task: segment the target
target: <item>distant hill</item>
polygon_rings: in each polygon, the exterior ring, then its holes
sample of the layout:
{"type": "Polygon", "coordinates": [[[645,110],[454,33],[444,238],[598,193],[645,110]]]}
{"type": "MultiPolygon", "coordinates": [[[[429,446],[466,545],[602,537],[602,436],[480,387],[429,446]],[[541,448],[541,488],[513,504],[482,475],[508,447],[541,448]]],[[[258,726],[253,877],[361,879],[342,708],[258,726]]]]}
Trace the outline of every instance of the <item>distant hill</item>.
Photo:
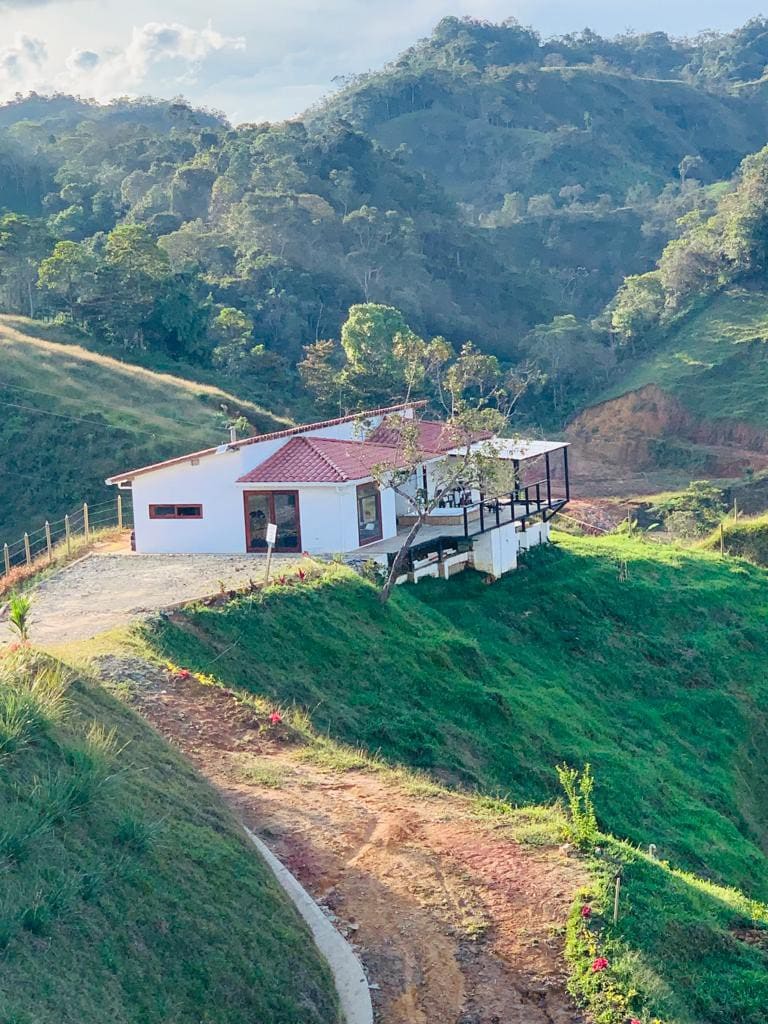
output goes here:
{"type": "Polygon", "coordinates": [[[669,39],[664,33],[630,34],[609,41],[589,32],[547,41],[513,21],[498,24],[446,17],[428,38],[407,50],[385,68],[357,76],[306,116],[309,124],[319,128],[346,121],[398,155],[406,166],[432,176],[461,206],[466,221],[482,224],[511,267],[541,274],[553,290],[561,312],[593,316],[610,297],[623,276],[649,269],[675,228],[677,216],[707,201],[695,184],[707,186],[732,175],[742,158],[763,146],[768,135],[768,105],[761,77],[768,32],[759,18],[731,35],[695,42],[669,39]]]}
{"type": "Polygon", "coordinates": [[[330,99],[320,118],[344,117],[391,150],[403,146],[403,157],[410,165],[433,174],[454,197],[484,212],[502,205],[505,194],[518,192],[525,198],[547,194],[558,206],[560,188],[582,186],[582,203],[608,195],[615,205],[623,205],[629,189],[643,184],[657,192],[679,176],[679,165],[686,155],[699,158],[691,175],[708,183],[729,176],[743,157],[764,143],[768,126],[768,108],[760,95],[715,95],[686,82],[655,80],[592,66],[563,67],[439,65],[430,60],[414,67],[407,61],[358,81],[330,99]]]}
{"type": "Polygon", "coordinates": [[[71,333],[71,345],[46,339],[45,333],[63,339],[66,331],[46,330],[39,323],[0,316],[0,544],[17,540],[24,530],[40,527],[45,519],[59,519],[81,501],[103,501],[115,493],[103,484],[111,472],[218,443],[228,438],[227,418],[243,414],[256,431],[277,429],[286,422],[262,409],[210,386],[152,371],[82,348],[71,333]]]}
{"type": "Polygon", "coordinates": [[[0,664],[0,707],[2,711],[0,800],[3,876],[0,909],[0,1019],[41,1024],[157,1024],[214,1021],[224,1024],[335,1024],[339,1017],[333,981],[302,922],[214,789],[134,713],[89,680],[38,654],[29,657],[5,656],[0,664]]]}

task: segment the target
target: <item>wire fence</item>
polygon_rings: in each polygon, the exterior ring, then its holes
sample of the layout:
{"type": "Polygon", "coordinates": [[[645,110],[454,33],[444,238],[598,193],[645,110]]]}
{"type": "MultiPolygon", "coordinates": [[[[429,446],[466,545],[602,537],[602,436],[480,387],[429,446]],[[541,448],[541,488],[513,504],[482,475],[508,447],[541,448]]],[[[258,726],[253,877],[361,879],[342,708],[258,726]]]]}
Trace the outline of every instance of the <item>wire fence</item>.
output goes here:
{"type": "Polygon", "coordinates": [[[24,533],[23,537],[11,543],[3,543],[0,558],[0,580],[25,569],[32,569],[42,564],[50,564],[62,557],[68,558],[77,550],[90,543],[96,533],[112,528],[127,529],[133,526],[133,512],[130,494],[119,493],[117,497],[95,504],[84,503],[60,519],[45,522],[41,527],[24,533]]]}

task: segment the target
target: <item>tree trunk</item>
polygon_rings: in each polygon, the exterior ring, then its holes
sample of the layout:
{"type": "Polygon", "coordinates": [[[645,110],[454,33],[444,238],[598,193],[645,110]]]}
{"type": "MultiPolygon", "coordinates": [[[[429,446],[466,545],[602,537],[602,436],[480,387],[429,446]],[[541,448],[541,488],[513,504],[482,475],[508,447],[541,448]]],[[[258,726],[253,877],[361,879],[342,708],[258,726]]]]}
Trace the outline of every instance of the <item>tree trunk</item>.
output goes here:
{"type": "Polygon", "coordinates": [[[405,539],[394,560],[383,588],[380,594],[380,601],[384,604],[388,600],[399,576],[401,568],[407,556],[408,551],[424,522],[425,515],[420,515],[409,531],[405,539]]]}

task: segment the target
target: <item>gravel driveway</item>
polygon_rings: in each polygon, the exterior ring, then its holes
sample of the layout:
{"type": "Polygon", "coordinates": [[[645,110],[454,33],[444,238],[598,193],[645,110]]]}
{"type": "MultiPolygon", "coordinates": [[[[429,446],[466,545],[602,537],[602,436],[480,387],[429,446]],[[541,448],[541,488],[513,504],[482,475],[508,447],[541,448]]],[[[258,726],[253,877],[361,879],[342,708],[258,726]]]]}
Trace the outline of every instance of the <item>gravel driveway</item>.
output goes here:
{"type": "MultiPolygon", "coordinates": [[[[169,605],[216,594],[221,588],[234,589],[263,578],[266,560],[264,555],[192,555],[116,553],[103,554],[93,553],[43,581],[33,592],[30,637],[34,644],[42,647],[90,638],[104,631],[129,623],[169,605]]],[[[272,563],[273,572],[281,571],[298,556],[274,555],[272,563]]],[[[7,623],[0,620],[0,643],[12,639],[7,623]]]]}

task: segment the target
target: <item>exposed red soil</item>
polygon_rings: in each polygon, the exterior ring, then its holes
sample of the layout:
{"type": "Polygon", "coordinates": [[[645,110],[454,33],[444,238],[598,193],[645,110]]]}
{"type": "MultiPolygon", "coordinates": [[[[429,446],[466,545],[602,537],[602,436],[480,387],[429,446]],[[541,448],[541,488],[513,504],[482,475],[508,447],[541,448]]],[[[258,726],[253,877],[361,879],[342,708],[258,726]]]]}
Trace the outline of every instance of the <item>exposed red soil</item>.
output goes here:
{"type": "Polygon", "coordinates": [[[280,726],[265,733],[251,713],[228,692],[171,676],[134,659],[106,659],[101,668],[108,678],[133,680],[136,706],[156,728],[183,751],[221,791],[242,821],[258,833],[334,918],[339,928],[357,948],[370,980],[377,1021],[381,1024],[573,1024],[582,1020],[565,989],[562,930],[570,903],[586,877],[581,864],[554,847],[527,847],[512,840],[499,826],[476,819],[466,798],[415,795],[389,773],[359,770],[335,774],[308,763],[280,726]]]}
{"type": "Polygon", "coordinates": [[[567,434],[573,445],[571,452],[574,484],[578,493],[593,495],[624,494],[667,487],[677,476],[690,478],[692,470],[683,466],[677,470],[660,468],[657,443],[667,441],[697,449],[696,474],[700,476],[733,477],[742,475],[746,467],[757,471],[768,467],[768,432],[749,423],[719,420],[708,421],[695,417],[674,397],[653,384],[588,408],[570,423],[567,434]]]}

